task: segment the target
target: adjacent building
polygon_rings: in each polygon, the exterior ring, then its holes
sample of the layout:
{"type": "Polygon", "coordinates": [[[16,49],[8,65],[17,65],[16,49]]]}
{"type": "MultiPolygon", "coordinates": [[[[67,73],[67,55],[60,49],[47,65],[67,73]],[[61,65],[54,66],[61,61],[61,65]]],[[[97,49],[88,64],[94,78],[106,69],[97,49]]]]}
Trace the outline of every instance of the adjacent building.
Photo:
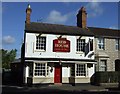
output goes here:
{"type": "Polygon", "coordinates": [[[99,28],[95,28],[91,27],[89,28],[91,32],[93,32],[95,36],[94,35],[95,39],[94,37],[95,48],[94,46],[95,50],[95,60],[97,61],[96,70],[97,71],[120,71],[120,30],[111,29],[99,28]]]}

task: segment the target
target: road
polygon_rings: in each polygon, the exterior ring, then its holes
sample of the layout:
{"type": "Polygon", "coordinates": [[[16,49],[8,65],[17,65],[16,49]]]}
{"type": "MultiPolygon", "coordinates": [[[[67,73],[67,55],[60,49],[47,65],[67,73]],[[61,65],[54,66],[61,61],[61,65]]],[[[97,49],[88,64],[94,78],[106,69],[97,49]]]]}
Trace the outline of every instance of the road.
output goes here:
{"type": "Polygon", "coordinates": [[[87,84],[89,85],[84,85],[84,84],[80,86],[66,86],[68,85],[58,86],[53,85],[45,86],[33,86],[35,87],[31,86],[33,87],[24,86],[20,86],[4,85],[2,87],[2,94],[16,94],[16,93],[20,94],[18,93],[23,94],[120,94],[120,90],[119,90],[116,88],[107,88],[99,86],[94,86],[87,84]]]}

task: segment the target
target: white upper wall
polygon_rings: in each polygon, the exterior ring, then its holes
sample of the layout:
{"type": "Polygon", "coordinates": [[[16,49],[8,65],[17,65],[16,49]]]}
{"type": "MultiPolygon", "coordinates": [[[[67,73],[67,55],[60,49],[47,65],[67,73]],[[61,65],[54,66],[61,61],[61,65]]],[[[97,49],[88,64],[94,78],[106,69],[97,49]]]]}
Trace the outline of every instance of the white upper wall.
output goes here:
{"type": "MultiPolygon", "coordinates": [[[[92,56],[88,58],[88,54],[86,57],[84,52],[79,52],[79,54],[76,50],[76,39],[80,37],[81,36],[63,36],[61,37],[65,38],[63,37],[68,38],[66,39],[70,41],[70,52],[53,52],[53,40],[58,39],[58,38],[60,35],[47,34],[43,34],[40,36],[46,36],[46,51],[44,51],[36,50],[36,36],[40,34],[32,33],[26,33],[25,46],[25,57],[28,58],[26,57],[31,58],[60,58],[75,59],[94,59],[94,55],[92,55],[92,56]]],[[[81,38],[85,39],[86,44],[89,40],[90,39],[94,39],[94,37],[86,37],[82,36],[81,38]]]]}

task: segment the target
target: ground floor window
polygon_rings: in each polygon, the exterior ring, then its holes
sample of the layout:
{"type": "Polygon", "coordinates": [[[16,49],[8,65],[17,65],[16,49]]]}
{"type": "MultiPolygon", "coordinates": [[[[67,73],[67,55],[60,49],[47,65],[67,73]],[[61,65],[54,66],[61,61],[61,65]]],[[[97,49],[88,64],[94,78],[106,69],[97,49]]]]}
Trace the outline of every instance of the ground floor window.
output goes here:
{"type": "Polygon", "coordinates": [[[76,64],[76,76],[86,76],[86,68],[85,64],[76,64]]]}
{"type": "Polygon", "coordinates": [[[100,71],[107,71],[107,66],[106,62],[108,61],[104,60],[101,60],[100,63],[100,71]]]}
{"type": "Polygon", "coordinates": [[[75,64],[71,66],[71,76],[75,76],[79,77],[82,76],[86,76],[86,64],[75,64]]]}
{"type": "Polygon", "coordinates": [[[35,63],[34,76],[43,76],[43,77],[48,75],[49,71],[49,66],[48,68],[47,63],[35,63]]]}

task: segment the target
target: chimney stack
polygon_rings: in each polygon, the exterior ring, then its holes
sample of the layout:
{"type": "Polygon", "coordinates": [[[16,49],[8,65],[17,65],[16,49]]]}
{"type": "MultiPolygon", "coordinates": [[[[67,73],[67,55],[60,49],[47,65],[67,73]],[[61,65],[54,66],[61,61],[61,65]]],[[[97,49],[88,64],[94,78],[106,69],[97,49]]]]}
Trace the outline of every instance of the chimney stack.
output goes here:
{"type": "Polygon", "coordinates": [[[87,15],[85,7],[81,7],[81,9],[79,11],[77,15],[77,26],[81,28],[87,28],[87,15]]]}
{"type": "Polygon", "coordinates": [[[25,23],[28,24],[30,24],[30,17],[32,10],[30,6],[30,4],[28,4],[28,6],[26,10],[26,19],[25,23]]]}

